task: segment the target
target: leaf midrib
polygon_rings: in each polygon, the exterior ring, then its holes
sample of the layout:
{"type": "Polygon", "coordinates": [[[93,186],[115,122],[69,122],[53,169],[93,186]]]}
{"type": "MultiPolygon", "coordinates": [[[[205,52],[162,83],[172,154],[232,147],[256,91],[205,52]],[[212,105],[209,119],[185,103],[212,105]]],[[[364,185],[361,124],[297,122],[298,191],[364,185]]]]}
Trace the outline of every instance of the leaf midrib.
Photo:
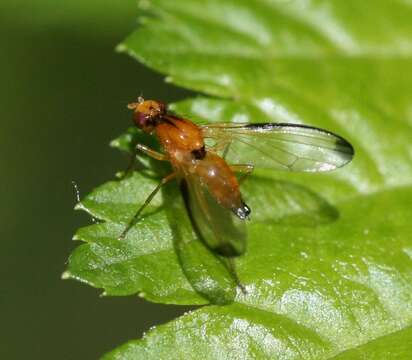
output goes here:
{"type": "MultiPolygon", "coordinates": [[[[349,55],[345,54],[338,54],[334,55],[324,52],[315,53],[311,55],[296,53],[289,55],[274,55],[269,53],[263,54],[266,56],[254,56],[250,54],[244,53],[227,52],[219,51],[219,54],[198,49],[184,49],[176,47],[173,47],[173,51],[167,48],[157,49],[151,49],[151,54],[158,55],[158,58],[164,58],[166,51],[170,55],[186,57],[199,56],[199,57],[222,58],[222,59],[231,58],[244,59],[248,61],[252,60],[273,65],[273,62],[289,62],[292,60],[296,62],[297,60],[314,62],[323,61],[344,61],[378,63],[379,61],[383,62],[390,61],[412,61],[412,53],[402,54],[404,53],[390,54],[382,54],[382,52],[349,55]]],[[[119,46],[118,51],[126,51],[130,54],[139,59],[141,62],[149,64],[151,61],[148,60],[130,49],[125,50],[123,46],[119,46]]],[[[168,75],[176,76],[176,74],[171,73],[168,75]]]]}

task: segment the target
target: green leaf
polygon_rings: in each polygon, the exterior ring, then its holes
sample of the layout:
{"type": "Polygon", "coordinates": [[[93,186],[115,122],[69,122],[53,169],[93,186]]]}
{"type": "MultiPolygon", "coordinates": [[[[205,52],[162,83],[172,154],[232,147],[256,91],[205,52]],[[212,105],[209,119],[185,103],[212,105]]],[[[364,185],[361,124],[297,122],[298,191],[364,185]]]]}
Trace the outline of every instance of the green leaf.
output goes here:
{"type": "MultiPolygon", "coordinates": [[[[160,327],[157,332],[153,332],[142,341],[131,341],[103,357],[105,360],[116,359],[140,359],[144,353],[144,359],[226,359],[228,354],[234,354],[233,358],[240,359],[320,359],[327,358],[324,354],[324,348],[329,349],[328,344],[306,329],[300,329],[286,319],[271,316],[270,320],[255,322],[252,327],[244,317],[245,310],[234,304],[230,309],[222,308],[212,308],[206,313],[201,310],[196,312],[196,316],[186,315],[176,321],[160,327]],[[197,342],[195,347],[192,343],[196,336],[202,339],[208,337],[209,341],[197,342]],[[236,324],[232,321],[236,316],[236,324]],[[232,340],[236,335],[236,343],[232,340]],[[219,337],[215,336],[218,329],[219,337]]],[[[410,344],[412,340],[412,327],[379,338],[359,347],[328,358],[334,360],[386,360],[390,359],[403,360],[410,360],[410,344]]],[[[261,319],[265,319],[265,314],[261,314],[261,319]]],[[[250,308],[245,311],[250,312],[250,308]]]]}
{"type": "Polygon", "coordinates": [[[410,359],[412,336],[412,326],[405,329],[388,335],[387,335],[351,350],[345,352],[333,358],[333,360],[354,360],[358,359],[361,360],[365,359],[384,360],[390,359],[405,360],[410,359]]]}
{"type": "MultiPolygon", "coordinates": [[[[292,359],[365,358],[401,358],[412,352],[410,329],[412,322],[412,102],[412,7],[407,1],[309,0],[302,1],[254,0],[230,0],[182,1],[155,0],[142,2],[141,26],[119,47],[150,67],[168,75],[168,81],[217,97],[198,97],[174,105],[173,110],[200,122],[225,121],[265,121],[300,122],[328,129],[345,137],[355,146],[355,159],[349,166],[329,174],[290,174],[258,170],[241,189],[252,210],[247,254],[236,261],[236,270],[246,292],[239,291],[229,265],[206,250],[196,237],[185,214],[176,184],[168,184],[147,209],[143,218],[123,241],[117,239],[125,225],[159,180],[154,174],[166,175],[171,169],[151,161],[141,163],[140,172],[126,179],[102,185],[82,201],[81,207],[104,222],[79,230],[75,238],[85,241],[72,255],[65,275],[104,289],[107,295],[139,294],[152,301],[181,304],[228,304],[224,306],[209,305],[151,331],[141,340],[132,341],[107,355],[107,359],[162,358],[271,358],[292,359]]],[[[113,144],[127,151],[132,141],[140,141],[141,134],[133,132],[113,144]]]]}
{"type": "Polygon", "coordinates": [[[161,354],[171,352],[176,354],[174,358],[199,358],[201,354],[210,354],[210,359],[218,358],[218,353],[236,352],[239,358],[304,358],[315,359],[328,358],[343,350],[352,348],[411,324],[412,318],[411,247],[407,240],[412,231],[410,221],[410,202],[412,190],[398,189],[348,201],[341,206],[341,219],[335,223],[316,230],[265,224],[251,225],[250,251],[238,264],[239,276],[246,285],[247,295],[238,294],[235,304],[224,307],[208,307],[194,312],[148,334],[143,341],[134,341],[114,352],[125,358],[139,358],[137,354],[145,354],[146,358],[161,358],[161,354]],[[382,208],[391,209],[390,219],[382,208]],[[370,214],[366,220],[358,214],[370,214]],[[128,357],[129,351],[136,355],[128,357]]]}

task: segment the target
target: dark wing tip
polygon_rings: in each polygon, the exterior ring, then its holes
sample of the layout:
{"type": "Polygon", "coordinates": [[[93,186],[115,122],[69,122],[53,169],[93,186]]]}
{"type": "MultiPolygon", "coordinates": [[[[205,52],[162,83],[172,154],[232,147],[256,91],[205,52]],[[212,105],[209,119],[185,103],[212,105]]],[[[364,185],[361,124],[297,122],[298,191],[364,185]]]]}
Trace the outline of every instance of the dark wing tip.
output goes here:
{"type": "Polygon", "coordinates": [[[336,141],[335,143],[336,147],[335,150],[338,151],[343,152],[352,157],[354,156],[355,152],[354,147],[346,140],[340,136],[332,133],[330,133],[336,137],[336,141]]]}
{"type": "Polygon", "coordinates": [[[334,151],[338,153],[339,153],[340,158],[342,162],[335,167],[340,168],[351,162],[354,156],[355,152],[354,148],[351,143],[342,137],[336,134],[329,132],[328,133],[332,136],[334,136],[335,140],[335,146],[334,151]]]}
{"type": "Polygon", "coordinates": [[[245,129],[246,128],[257,131],[269,131],[278,128],[295,128],[306,129],[320,133],[324,134],[334,139],[335,148],[333,150],[341,154],[344,161],[336,167],[341,167],[345,165],[351,161],[354,156],[355,152],[354,147],[345,139],[339,135],[330,131],[320,128],[313,126],[306,125],[302,124],[288,123],[253,123],[245,125],[245,129]]]}

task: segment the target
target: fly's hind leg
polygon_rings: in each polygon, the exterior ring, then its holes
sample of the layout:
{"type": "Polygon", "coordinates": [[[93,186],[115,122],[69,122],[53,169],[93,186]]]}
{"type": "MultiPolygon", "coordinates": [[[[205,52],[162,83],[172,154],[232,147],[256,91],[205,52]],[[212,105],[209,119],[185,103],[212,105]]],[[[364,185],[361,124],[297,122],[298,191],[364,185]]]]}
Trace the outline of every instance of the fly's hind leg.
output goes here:
{"type": "Polygon", "coordinates": [[[176,173],[172,173],[165,177],[164,177],[154,190],[152,191],[143,204],[137,211],[133,217],[129,222],[124,230],[119,237],[120,240],[125,238],[130,229],[138,222],[140,214],[141,214],[144,209],[152,200],[161,188],[164,185],[176,177],[176,173]]]}
{"type": "MultiPolygon", "coordinates": [[[[139,219],[140,215],[144,209],[151,201],[158,192],[162,186],[168,182],[176,177],[176,173],[172,173],[162,179],[158,186],[157,186],[147,198],[144,203],[137,211],[124,230],[119,237],[119,239],[124,239],[131,228],[136,224],[139,219]]],[[[129,165],[125,173],[126,176],[133,168],[135,164],[137,152],[140,151],[153,158],[157,160],[164,161],[168,160],[167,156],[152,149],[142,144],[137,144],[133,153],[133,156],[129,165]]]]}
{"type": "Polygon", "coordinates": [[[241,282],[237,273],[236,269],[235,262],[234,258],[227,258],[227,263],[228,269],[236,283],[236,284],[240,290],[241,290],[244,295],[247,295],[247,291],[245,287],[241,282]]]}
{"type": "Polygon", "coordinates": [[[240,184],[244,181],[245,181],[248,176],[250,176],[254,169],[254,166],[250,164],[237,164],[235,165],[230,165],[231,170],[235,172],[236,173],[240,173],[243,175],[239,178],[239,182],[240,184]]]}
{"type": "Polygon", "coordinates": [[[136,163],[136,157],[139,151],[140,151],[153,158],[157,160],[164,161],[168,160],[167,156],[148,147],[142,144],[137,144],[130,158],[129,164],[121,177],[121,178],[125,178],[134,168],[136,163]]]}
{"type": "MultiPolygon", "coordinates": [[[[249,164],[238,164],[236,165],[230,165],[231,170],[242,174],[238,181],[239,184],[246,180],[247,177],[253,172],[254,166],[249,164]]],[[[235,213],[239,218],[243,220],[246,219],[250,219],[249,216],[251,212],[251,210],[241,197],[241,204],[242,205],[237,208],[235,213]]]]}
{"type": "MultiPolygon", "coordinates": [[[[240,184],[253,172],[254,168],[254,166],[249,164],[237,164],[235,165],[230,165],[231,170],[236,173],[241,173],[242,175],[239,179],[239,184],[240,184]]],[[[240,289],[244,295],[247,295],[247,291],[245,287],[241,282],[239,278],[236,270],[235,263],[233,258],[228,258],[227,260],[228,268],[237,284],[237,285],[240,289]]],[[[248,208],[246,204],[244,204],[247,208],[248,208]]]]}

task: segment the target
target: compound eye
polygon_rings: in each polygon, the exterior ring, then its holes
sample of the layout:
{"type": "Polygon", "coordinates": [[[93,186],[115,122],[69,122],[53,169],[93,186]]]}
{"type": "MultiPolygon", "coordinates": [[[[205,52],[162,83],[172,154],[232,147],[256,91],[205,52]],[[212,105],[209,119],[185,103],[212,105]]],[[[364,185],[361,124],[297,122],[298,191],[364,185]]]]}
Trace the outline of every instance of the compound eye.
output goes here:
{"type": "Polygon", "coordinates": [[[142,128],[146,126],[147,124],[148,119],[147,115],[141,112],[135,112],[134,115],[134,121],[137,127],[142,128]]]}

